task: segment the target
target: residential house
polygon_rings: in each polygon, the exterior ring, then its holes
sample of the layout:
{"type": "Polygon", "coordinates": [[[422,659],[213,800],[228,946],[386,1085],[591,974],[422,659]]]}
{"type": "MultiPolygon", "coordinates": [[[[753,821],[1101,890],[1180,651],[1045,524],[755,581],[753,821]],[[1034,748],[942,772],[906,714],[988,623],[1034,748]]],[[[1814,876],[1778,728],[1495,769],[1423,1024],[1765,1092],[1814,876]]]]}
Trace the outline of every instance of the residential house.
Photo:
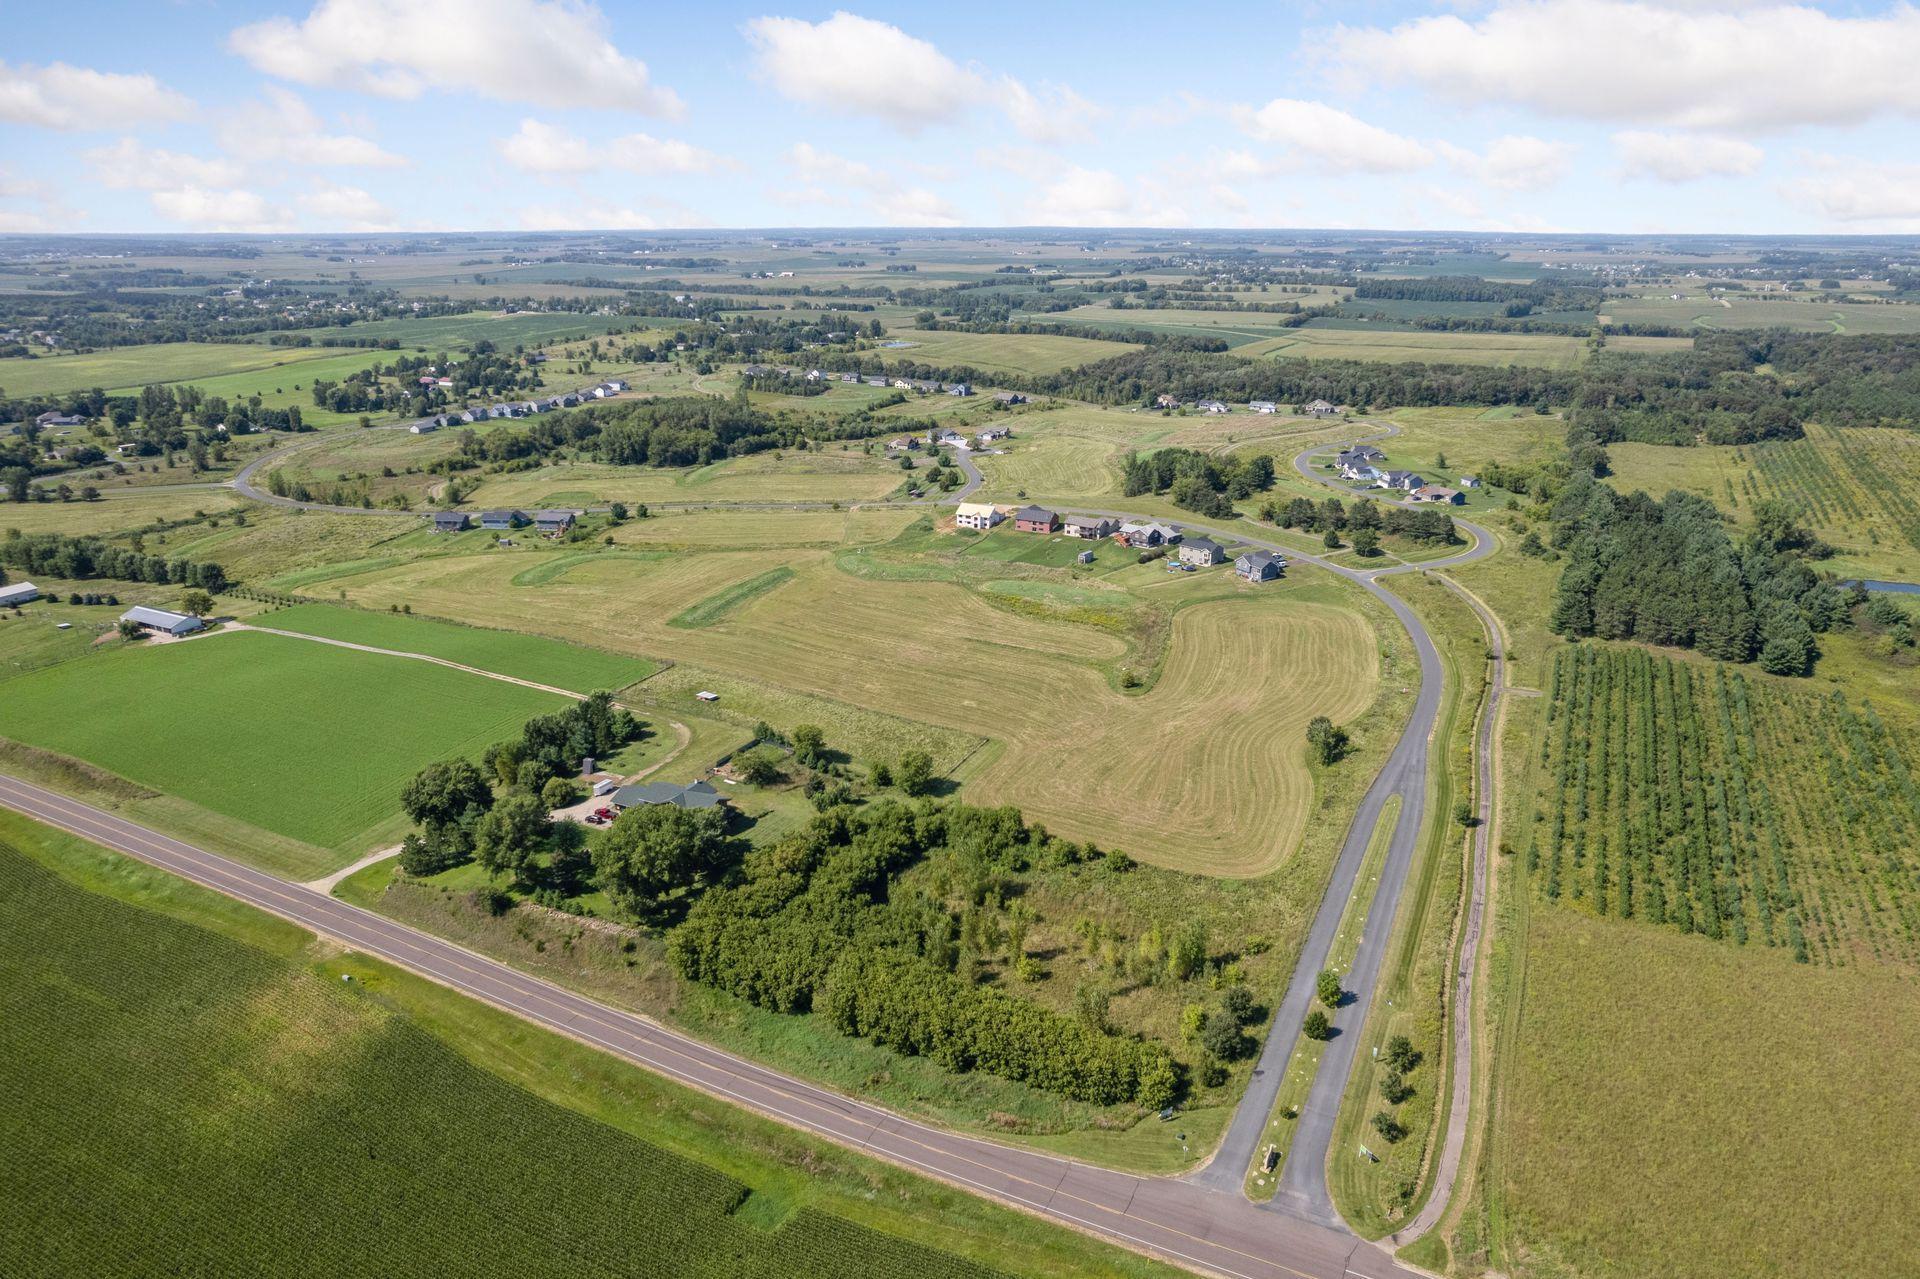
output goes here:
{"type": "Polygon", "coordinates": [[[1014,405],[1028,402],[1028,397],[1022,393],[1011,391],[1002,391],[996,393],[994,397],[997,402],[1009,405],[1014,405]]]}
{"type": "Polygon", "coordinates": [[[876,387],[885,388],[893,385],[887,377],[879,375],[868,375],[863,379],[865,384],[871,387],[876,387]]]}
{"type": "Polygon", "coordinates": [[[608,385],[603,383],[591,388],[585,393],[596,399],[608,398],[613,392],[608,385]]]}
{"type": "Polygon", "coordinates": [[[1202,537],[1185,538],[1176,553],[1180,563],[1204,567],[1221,563],[1225,558],[1224,548],[1218,543],[1210,539],[1202,537]]]}
{"type": "Polygon", "coordinates": [[[409,432],[415,434],[422,434],[431,433],[439,429],[441,419],[434,418],[416,421],[410,425],[409,432]]]}
{"type": "Polygon", "coordinates": [[[1249,402],[1248,407],[1250,412],[1263,415],[1271,415],[1275,413],[1277,407],[1274,402],[1261,400],[1249,402]]]}
{"type": "Polygon", "coordinates": [[[951,396],[962,397],[970,397],[973,393],[971,386],[963,382],[947,385],[945,393],[951,396]]]}
{"type": "Polygon", "coordinates": [[[827,375],[824,370],[813,368],[806,371],[804,376],[806,381],[811,382],[817,382],[825,379],[827,375]]]}
{"type": "Polygon", "coordinates": [[[1014,515],[1016,529],[1022,532],[1037,533],[1053,533],[1059,528],[1059,517],[1052,511],[1036,505],[1021,507],[1014,515]]]}
{"type": "Polygon", "coordinates": [[[1459,486],[1463,489],[1477,489],[1481,487],[1482,483],[1479,477],[1470,474],[1459,477],[1459,486]]]}
{"type": "Polygon", "coordinates": [[[1196,410],[1204,414],[1225,414],[1230,411],[1227,405],[1222,401],[1208,399],[1198,401],[1195,406],[1196,410]]]}
{"type": "Polygon", "coordinates": [[[914,442],[905,437],[896,437],[887,441],[885,447],[889,450],[902,451],[910,448],[914,442]]]}
{"type": "Polygon", "coordinates": [[[1345,463],[1340,469],[1340,476],[1346,480],[1363,482],[1370,485],[1380,477],[1381,472],[1369,463],[1362,461],[1345,463]]]}
{"type": "Polygon", "coordinates": [[[456,511],[437,511],[431,515],[431,530],[436,533],[447,533],[464,531],[471,527],[471,521],[467,513],[456,511]]]}
{"type": "Polygon", "coordinates": [[[614,394],[623,393],[630,389],[630,383],[622,379],[609,379],[603,384],[614,394]]]}
{"type": "Polygon", "coordinates": [[[1263,550],[1244,552],[1235,560],[1234,570],[1237,575],[1250,582],[1259,582],[1280,578],[1285,567],[1285,558],[1276,553],[1263,550]]]}
{"type": "Polygon", "coordinates": [[[1176,409],[1179,405],[1178,398],[1170,394],[1161,394],[1156,396],[1154,403],[1156,408],[1167,409],[1176,409]]]}
{"type": "Polygon", "coordinates": [[[1005,427],[990,427],[983,430],[975,437],[978,443],[983,445],[990,444],[997,440],[1008,437],[1012,434],[1011,430],[1005,427]]]}
{"type": "Polygon", "coordinates": [[[1302,412],[1309,416],[1322,417],[1335,415],[1337,411],[1336,406],[1323,399],[1316,399],[1302,406],[1302,412]]]}
{"type": "Polygon", "coordinates": [[[0,608],[15,607],[39,598],[38,586],[30,582],[20,582],[0,586],[0,608]]]}
{"type": "Polygon", "coordinates": [[[989,530],[1006,517],[992,504],[980,503],[961,503],[956,508],[955,523],[956,527],[976,530],[989,530]]]}
{"type": "Polygon", "coordinates": [[[708,782],[701,780],[686,785],[658,782],[621,786],[612,795],[612,805],[618,809],[654,805],[664,805],[688,809],[710,809],[721,803],[724,797],[708,782]]]}
{"type": "Polygon", "coordinates": [[[188,614],[144,606],[135,606],[122,615],[121,622],[133,622],[145,631],[180,636],[204,629],[204,623],[198,618],[188,614]]]}
{"type": "Polygon", "coordinates": [[[1396,470],[1389,470],[1381,473],[1373,482],[1374,487],[1392,490],[1411,492],[1425,485],[1424,477],[1410,471],[1396,470]]]}
{"type": "Polygon", "coordinates": [[[42,428],[57,427],[69,427],[81,425],[85,419],[81,416],[52,411],[42,413],[35,418],[36,425],[42,428]]]}
{"type": "Polygon", "coordinates": [[[1377,462],[1386,460],[1386,454],[1381,450],[1373,445],[1354,445],[1347,452],[1348,454],[1362,458],[1369,461],[1377,462]]]}
{"type": "Polygon", "coordinates": [[[857,373],[849,373],[839,373],[839,379],[842,383],[851,384],[859,384],[862,380],[861,376],[857,373]]]}
{"type": "Polygon", "coordinates": [[[530,400],[517,404],[516,409],[516,416],[532,416],[541,411],[541,406],[538,401],[530,400]]]}
{"type": "Polygon", "coordinates": [[[910,390],[914,389],[915,384],[912,380],[902,377],[893,380],[891,385],[894,389],[905,390],[910,390]]]}
{"type": "Polygon", "coordinates": [[[502,402],[490,406],[488,410],[489,417],[493,419],[501,419],[510,418],[515,415],[514,405],[502,402]]]}
{"type": "Polygon", "coordinates": [[[1157,522],[1139,521],[1126,521],[1119,526],[1117,536],[1129,546],[1138,549],[1148,549],[1165,545],[1181,538],[1181,533],[1177,527],[1157,522]]]}
{"type": "Polygon", "coordinates": [[[1459,490],[1449,487],[1437,485],[1424,485],[1412,491],[1410,498],[1415,502],[1458,505],[1464,503],[1465,497],[1459,490]]]}
{"type": "Polygon", "coordinates": [[[951,428],[945,428],[930,433],[930,442],[937,445],[944,445],[959,449],[965,449],[970,448],[970,441],[968,437],[959,431],[951,428]]]}
{"type": "Polygon", "coordinates": [[[537,532],[543,537],[554,538],[560,537],[569,531],[575,523],[576,513],[570,510],[542,510],[534,513],[533,521],[537,532]]]}
{"type": "Polygon", "coordinates": [[[1086,539],[1103,539],[1111,536],[1118,530],[1118,521],[1110,517],[1100,516],[1070,516],[1065,519],[1061,531],[1070,536],[1086,539]]]}
{"type": "Polygon", "coordinates": [[[480,526],[484,529],[498,531],[512,530],[523,526],[530,521],[525,511],[508,509],[482,511],[479,517],[480,526]]]}

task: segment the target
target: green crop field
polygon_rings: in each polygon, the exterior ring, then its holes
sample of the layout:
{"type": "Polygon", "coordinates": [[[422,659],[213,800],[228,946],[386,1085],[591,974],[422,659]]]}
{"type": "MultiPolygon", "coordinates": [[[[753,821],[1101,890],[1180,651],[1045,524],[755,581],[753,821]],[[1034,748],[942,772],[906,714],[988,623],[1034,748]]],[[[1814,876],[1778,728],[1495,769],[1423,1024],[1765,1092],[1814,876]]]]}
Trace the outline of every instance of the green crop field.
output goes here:
{"type": "MultiPolygon", "coordinates": [[[[953,1253],[873,1228],[779,1188],[766,1195],[730,1175],[553,1102],[466,1058],[452,1044],[486,1035],[488,1023],[451,996],[418,1013],[410,981],[379,997],[358,992],[394,986],[383,970],[359,966],[360,987],[314,972],[284,928],[136,872],[101,869],[117,889],[151,896],[152,910],[85,890],[11,848],[0,845],[0,954],[4,956],[9,1051],[0,1055],[0,1083],[12,1100],[0,1122],[0,1192],[12,1209],[0,1222],[0,1272],[50,1277],[126,1274],[401,1276],[854,1276],[978,1279],[997,1273],[953,1253]],[[198,923],[210,908],[221,912],[223,932],[198,923]]],[[[561,1039],[512,1030],[514,1074],[538,1076],[560,1060],[597,1082],[612,1064],[561,1039]]],[[[979,1244],[995,1223],[1020,1234],[1026,1273],[1060,1273],[1038,1258],[1057,1232],[963,1206],[968,1223],[916,1232],[979,1244]]],[[[637,1073],[618,1090],[625,1102],[664,1108],[673,1096],[637,1073]]],[[[798,1139],[756,1131],[729,1163],[750,1168],[766,1145],[796,1147],[798,1139]]],[[[867,1174],[892,1184],[885,1197],[943,1193],[887,1170],[867,1174]]],[[[809,1166],[842,1165],[846,1156],[805,1154],[809,1166]]]]}
{"type": "Polygon", "coordinates": [[[1920,963],[1920,787],[1914,778],[1920,762],[1871,707],[1852,704],[1840,690],[1824,696],[1723,667],[1663,658],[1635,648],[1582,645],[1559,653],[1553,666],[1548,725],[1538,744],[1542,780],[1527,841],[1527,864],[1544,896],[1605,915],[1646,921],[1741,944],[1783,948],[1797,957],[1831,965],[1881,960],[1920,963]]]}
{"type": "Polygon", "coordinates": [[[912,344],[904,348],[882,347],[875,352],[883,358],[937,365],[966,365],[991,373],[1048,374],[1122,354],[1139,348],[1131,343],[1045,334],[978,334],[962,332],[903,329],[889,331],[887,340],[912,344]]]}
{"type": "Polygon", "coordinates": [[[601,689],[616,690],[648,677],[659,667],[643,659],[596,650],[524,633],[482,628],[393,614],[309,604],[270,612],[253,620],[258,625],[405,652],[419,652],[465,665],[584,694],[601,689]]]}
{"type": "Polygon", "coordinates": [[[517,345],[535,346],[550,342],[671,326],[679,322],[667,319],[629,316],[610,317],[568,312],[506,314],[476,311],[463,315],[365,321],[337,331],[358,341],[395,339],[405,347],[419,347],[437,350],[467,346],[479,340],[491,341],[500,349],[510,350],[517,345]]]}
{"type": "Polygon", "coordinates": [[[79,355],[0,360],[0,386],[8,396],[53,396],[98,387],[119,393],[132,393],[145,384],[191,382],[211,388],[208,392],[234,398],[234,390],[216,389],[238,374],[247,388],[241,396],[262,386],[309,384],[313,376],[338,377],[338,373],[311,373],[304,365],[321,363],[322,367],[343,359],[357,360],[356,368],[392,357],[375,351],[351,352],[323,347],[298,348],[249,343],[208,343],[186,342],[110,348],[79,355]]]}
{"type": "Polygon", "coordinates": [[[1614,323],[1645,323],[1727,329],[1789,328],[1802,331],[1830,333],[1920,333],[1920,306],[1906,303],[1821,302],[1775,292],[1771,294],[1688,296],[1675,300],[1666,294],[1607,301],[1601,318],[1614,323]]]}
{"type": "Polygon", "coordinates": [[[377,836],[395,833],[400,788],[418,769],[435,760],[473,754],[516,731],[525,720],[564,705],[553,695],[441,667],[279,636],[239,633],[148,647],[123,648],[8,679],[0,688],[0,735],[80,759],[220,814],[343,855],[365,852],[377,836]]]}
{"type": "Polygon", "coordinates": [[[618,500],[628,503],[735,503],[860,501],[880,498],[897,487],[903,477],[896,464],[878,453],[870,454],[855,448],[828,447],[804,452],[766,453],[723,459],[701,467],[659,468],[586,462],[558,464],[510,474],[483,477],[470,498],[473,505],[534,507],[597,504],[618,500]]]}
{"type": "Polygon", "coordinates": [[[735,583],[681,611],[668,620],[668,625],[684,629],[698,629],[713,625],[752,600],[776,588],[794,576],[792,568],[782,565],[757,576],[735,583]]]}

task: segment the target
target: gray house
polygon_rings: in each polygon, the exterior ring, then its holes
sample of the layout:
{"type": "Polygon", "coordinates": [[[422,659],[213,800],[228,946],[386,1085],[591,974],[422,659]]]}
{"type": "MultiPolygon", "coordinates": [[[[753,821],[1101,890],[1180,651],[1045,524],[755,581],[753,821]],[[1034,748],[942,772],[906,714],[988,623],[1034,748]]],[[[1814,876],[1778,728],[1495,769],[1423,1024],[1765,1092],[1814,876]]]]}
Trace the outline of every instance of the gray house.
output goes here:
{"type": "Polygon", "coordinates": [[[446,533],[464,531],[471,527],[471,520],[466,513],[458,511],[435,511],[431,517],[431,528],[434,533],[446,533]]]}
{"type": "Polygon", "coordinates": [[[571,529],[575,521],[575,512],[568,510],[542,510],[534,513],[533,521],[538,533],[545,537],[559,537],[571,529]]]}
{"type": "Polygon", "coordinates": [[[1190,537],[1184,540],[1177,553],[1179,562],[1203,567],[1221,563],[1225,558],[1224,548],[1218,542],[1202,537],[1190,537]]]}
{"type": "Polygon", "coordinates": [[[713,808],[722,802],[722,795],[709,783],[703,780],[686,785],[658,782],[622,786],[613,792],[612,804],[619,809],[648,805],[665,805],[694,810],[713,808]]]}
{"type": "Polygon", "coordinates": [[[1110,517],[1080,516],[1069,516],[1064,521],[1062,529],[1067,535],[1080,538],[1094,540],[1110,537],[1117,531],[1118,522],[1110,517]]]}
{"type": "Polygon", "coordinates": [[[1235,560],[1234,570],[1237,575],[1251,582],[1258,582],[1276,579],[1281,576],[1285,566],[1285,558],[1273,552],[1261,550],[1245,552],[1235,560]]]}
{"type": "Polygon", "coordinates": [[[1425,478],[1414,472],[1399,470],[1389,470],[1380,474],[1374,481],[1374,487],[1410,492],[1426,485],[1425,478]]]}
{"type": "Polygon", "coordinates": [[[525,512],[517,510],[491,510],[482,512],[479,518],[480,526],[484,529],[499,531],[509,530],[524,526],[529,520],[525,512]]]}

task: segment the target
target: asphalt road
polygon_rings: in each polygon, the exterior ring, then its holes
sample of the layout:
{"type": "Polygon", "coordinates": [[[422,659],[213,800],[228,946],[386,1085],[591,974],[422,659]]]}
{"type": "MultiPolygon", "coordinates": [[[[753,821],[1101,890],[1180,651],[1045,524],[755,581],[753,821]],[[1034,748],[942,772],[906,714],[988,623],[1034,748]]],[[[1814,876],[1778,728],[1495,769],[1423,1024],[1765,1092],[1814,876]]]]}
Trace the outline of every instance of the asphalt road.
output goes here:
{"type": "Polygon", "coordinates": [[[1239,1279],[1414,1279],[1387,1254],[1345,1232],[1265,1211],[1238,1195],[1179,1180],[1135,1176],[941,1130],[728,1054],[639,1016],[620,1011],[403,925],[139,826],[110,813],[18,779],[0,775],[0,804],[210,888],[683,1084],[828,1140],[1046,1219],[1198,1271],[1239,1279]]]}

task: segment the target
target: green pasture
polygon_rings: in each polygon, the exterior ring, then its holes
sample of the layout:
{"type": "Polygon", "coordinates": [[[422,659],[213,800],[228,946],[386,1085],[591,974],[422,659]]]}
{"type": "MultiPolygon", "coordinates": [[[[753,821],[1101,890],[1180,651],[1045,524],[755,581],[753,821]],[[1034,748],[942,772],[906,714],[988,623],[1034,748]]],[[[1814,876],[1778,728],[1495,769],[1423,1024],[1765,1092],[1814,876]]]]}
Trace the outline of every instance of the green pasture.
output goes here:
{"type": "Polygon", "coordinates": [[[0,736],[81,759],[135,782],[280,835],[341,854],[363,852],[375,839],[397,835],[399,790],[416,771],[435,760],[477,753],[514,732],[529,718],[565,705],[550,694],[441,667],[278,636],[238,632],[179,643],[126,647],[16,676],[0,684],[0,736]]]}
{"type": "Polygon", "coordinates": [[[582,693],[603,689],[618,689],[649,677],[659,666],[643,658],[620,655],[525,633],[490,629],[404,615],[305,603],[253,619],[258,625],[404,652],[420,653],[480,669],[582,693]]]}
{"type": "MultiPolygon", "coordinates": [[[[210,343],[184,342],[110,348],[83,354],[0,360],[0,388],[10,397],[53,396],[99,387],[113,394],[133,394],[145,385],[190,383],[233,400],[258,392],[268,396],[274,387],[309,386],[314,378],[339,379],[344,373],[393,358],[393,352],[347,351],[321,346],[300,348],[251,343],[210,343]]],[[[291,400],[312,407],[310,398],[291,400]]]]}

